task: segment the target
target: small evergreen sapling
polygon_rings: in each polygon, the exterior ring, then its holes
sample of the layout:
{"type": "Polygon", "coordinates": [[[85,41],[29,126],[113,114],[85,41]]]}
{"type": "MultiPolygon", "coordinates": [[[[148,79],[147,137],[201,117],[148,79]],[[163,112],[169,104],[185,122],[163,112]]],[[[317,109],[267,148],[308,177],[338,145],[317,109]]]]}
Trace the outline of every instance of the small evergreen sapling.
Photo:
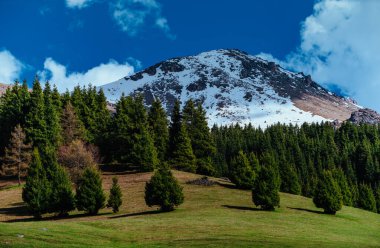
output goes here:
{"type": "Polygon", "coordinates": [[[100,174],[96,169],[91,167],[87,167],[84,171],[82,176],[79,181],[76,195],[77,205],[78,210],[82,210],[91,215],[94,215],[98,213],[99,209],[103,208],[105,204],[105,195],[102,188],[102,182],[100,174]]]}
{"type": "Polygon", "coordinates": [[[110,190],[110,195],[108,200],[107,207],[112,207],[113,212],[115,213],[119,212],[119,208],[122,204],[122,194],[121,189],[118,183],[118,179],[115,177],[113,178],[112,179],[112,186],[110,190]]]}
{"type": "Polygon", "coordinates": [[[184,196],[182,190],[182,188],[172,174],[170,170],[167,166],[162,166],[164,167],[158,169],[152,177],[150,181],[146,183],[145,190],[145,201],[148,206],[159,205],[162,211],[173,211],[175,206],[182,204],[184,200],[184,196]]]}

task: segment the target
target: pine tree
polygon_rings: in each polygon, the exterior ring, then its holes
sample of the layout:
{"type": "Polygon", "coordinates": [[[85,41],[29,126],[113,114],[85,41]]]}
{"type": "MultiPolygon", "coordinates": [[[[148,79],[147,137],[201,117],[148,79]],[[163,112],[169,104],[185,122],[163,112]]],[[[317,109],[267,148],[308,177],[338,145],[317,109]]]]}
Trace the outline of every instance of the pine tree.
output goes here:
{"type": "Polygon", "coordinates": [[[157,151],[157,156],[160,162],[164,162],[167,151],[168,143],[169,139],[168,122],[165,110],[163,108],[160,100],[155,100],[153,102],[148,115],[148,122],[150,127],[150,131],[157,151]]]}
{"type": "Polygon", "coordinates": [[[52,188],[50,197],[49,202],[49,212],[54,213],[58,213],[59,216],[66,216],[71,211],[75,209],[75,198],[72,189],[72,185],[68,175],[64,168],[56,163],[54,165],[52,177],[51,182],[51,188],[52,188]]]}
{"type": "Polygon", "coordinates": [[[230,174],[230,179],[238,188],[243,189],[252,189],[253,185],[256,175],[251,166],[249,161],[247,157],[243,151],[239,151],[238,155],[234,158],[232,160],[230,164],[230,170],[229,168],[230,174]]]}
{"type": "Polygon", "coordinates": [[[47,178],[46,173],[42,165],[39,153],[37,149],[34,149],[33,155],[31,163],[28,170],[28,175],[23,189],[22,196],[24,202],[26,203],[29,210],[35,218],[41,218],[42,214],[47,213],[50,206],[51,186],[47,178]]]}
{"type": "Polygon", "coordinates": [[[322,175],[319,179],[318,184],[314,193],[313,201],[317,208],[323,208],[326,214],[334,214],[341,209],[343,204],[343,200],[340,189],[338,184],[335,180],[333,176],[331,171],[323,171],[322,175]]]}
{"type": "Polygon", "coordinates": [[[375,197],[371,188],[371,187],[365,184],[360,184],[359,187],[359,192],[358,207],[363,209],[368,210],[373,212],[377,212],[376,201],[375,197]]]}
{"type": "Polygon", "coordinates": [[[280,178],[277,167],[272,154],[266,152],[261,159],[261,168],[259,172],[252,191],[252,198],[253,202],[256,206],[260,206],[263,210],[274,210],[276,206],[279,206],[280,202],[279,190],[280,188],[280,178]]]}
{"type": "Polygon", "coordinates": [[[25,130],[30,143],[33,143],[33,146],[38,148],[40,150],[48,144],[47,135],[47,127],[45,115],[45,109],[44,98],[40,83],[36,78],[33,84],[33,88],[30,97],[30,109],[26,117],[26,126],[25,130]]]}
{"type": "Polygon", "coordinates": [[[107,207],[112,207],[114,213],[115,213],[119,212],[119,208],[122,204],[122,194],[121,189],[118,183],[118,179],[115,177],[113,178],[112,179],[112,186],[110,190],[110,195],[108,200],[107,207]]]}
{"type": "Polygon", "coordinates": [[[172,115],[172,119],[169,131],[170,136],[169,137],[169,151],[168,149],[169,157],[169,164],[174,168],[185,171],[192,172],[196,172],[196,163],[191,144],[186,128],[182,123],[180,112],[179,102],[177,101],[174,107],[172,115]]]}
{"type": "Polygon", "coordinates": [[[197,168],[197,173],[209,175],[215,174],[215,170],[211,158],[216,152],[216,148],[214,143],[211,137],[207,122],[206,113],[201,104],[198,104],[196,109],[193,102],[190,98],[186,103],[183,110],[183,122],[185,125],[189,135],[191,141],[193,152],[196,158],[197,168]]]}
{"type": "Polygon", "coordinates": [[[46,126],[46,137],[48,145],[50,145],[57,149],[59,144],[61,140],[61,129],[59,115],[59,111],[55,105],[53,101],[53,96],[51,90],[50,85],[48,82],[45,84],[44,93],[44,108],[45,110],[44,114],[46,126]]]}
{"type": "Polygon", "coordinates": [[[6,148],[5,153],[4,163],[2,168],[6,175],[7,174],[17,175],[18,179],[18,184],[21,185],[21,177],[24,177],[26,175],[27,169],[31,159],[31,145],[26,143],[26,136],[23,130],[18,123],[14,130],[11,134],[11,138],[9,148],[6,148]]]}
{"type": "Polygon", "coordinates": [[[78,210],[82,211],[82,210],[91,215],[94,215],[98,213],[99,209],[103,208],[105,204],[105,196],[102,187],[102,180],[100,174],[96,169],[92,167],[87,167],[84,171],[78,185],[76,192],[76,203],[78,210]]]}
{"type": "Polygon", "coordinates": [[[334,178],[338,184],[342,195],[343,203],[344,205],[348,206],[352,206],[353,204],[352,198],[352,194],[345,175],[342,169],[337,169],[333,171],[333,174],[334,178]]]}
{"type": "Polygon", "coordinates": [[[174,210],[174,207],[179,205],[183,203],[184,199],[182,188],[174,177],[171,172],[167,166],[163,166],[158,169],[152,177],[150,181],[146,183],[145,190],[145,201],[148,206],[159,205],[162,211],[170,211],[174,210]]]}
{"type": "Polygon", "coordinates": [[[282,192],[299,195],[301,192],[301,187],[297,173],[293,166],[292,166],[288,163],[286,161],[282,161],[282,163],[280,167],[281,183],[281,187],[280,188],[282,192]]]}

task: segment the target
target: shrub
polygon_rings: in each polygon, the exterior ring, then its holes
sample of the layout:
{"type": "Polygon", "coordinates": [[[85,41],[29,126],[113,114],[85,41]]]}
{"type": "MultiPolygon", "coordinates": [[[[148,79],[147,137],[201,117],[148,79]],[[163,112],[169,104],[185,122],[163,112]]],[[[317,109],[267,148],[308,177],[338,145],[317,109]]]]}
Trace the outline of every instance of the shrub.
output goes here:
{"type": "Polygon", "coordinates": [[[148,206],[159,205],[162,211],[170,211],[174,210],[174,207],[179,205],[183,203],[184,199],[182,188],[174,177],[169,169],[165,166],[158,169],[152,177],[150,181],[146,183],[145,190],[145,201],[148,206]]]}
{"type": "Polygon", "coordinates": [[[110,190],[110,195],[108,200],[107,207],[112,207],[114,213],[118,212],[119,210],[119,208],[122,204],[122,194],[121,189],[118,183],[118,180],[115,176],[112,180],[112,186],[110,190]]]}
{"type": "Polygon", "coordinates": [[[338,184],[335,180],[331,172],[332,171],[324,171],[319,180],[316,188],[314,194],[313,201],[317,208],[323,208],[326,214],[334,214],[341,209],[343,204],[343,200],[340,189],[338,184]]]}
{"type": "Polygon", "coordinates": [[[105,204],[105,196],[102,187],[102,182],[100,174],[94,167],[87,167],[84,171],[78,183],[76,198],[77,202],[77,206],[78,210],[82,210],[89,214],[93,215],[98,213],[99,209],[103,208],[105,204]]]}

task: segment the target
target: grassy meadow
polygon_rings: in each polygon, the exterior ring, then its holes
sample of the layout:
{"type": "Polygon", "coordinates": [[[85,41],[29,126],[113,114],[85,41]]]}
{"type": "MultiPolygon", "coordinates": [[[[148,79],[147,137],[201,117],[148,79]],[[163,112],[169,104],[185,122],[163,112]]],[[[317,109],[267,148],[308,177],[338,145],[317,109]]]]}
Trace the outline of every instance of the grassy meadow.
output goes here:
{"type": "MultiPolygon", "coordinates": [[[[21,195],[22,187],[1,185],[0,196],[0,247],[169,247],[311,247],[380,247],[380,215],[351,207],[345,207],[334,216],[323,214],[321,209],[316,209],[310,198],[281,193],[281,207],[272,212],[261,211],[254,206],[251,200],[251,192],[234,189],[232,185],[220,179],[213,179],[220,183],[212,186],[189,185],[184,182],[201,177],[198,175],[175,171],[174,174],[184,187],[185,203],[173,212],[161,213],[155,208],[146,207],[144,200],[144,190],[145,182],[150,179],[151,173],[130,174],[125,172],[117,174],[123,193],[123,205],[119,213],[113,214],[111,209],[103,209],[98,216],[86,216],[79,212],[72,212],[66,219],[56,219],[52,216],[46,216],[42,221],[35,221],[28,214],[22,202],[21,195]]],[[[108,192],[113,174],[104,173],[103,178],[104,189],[108,192]]]]}

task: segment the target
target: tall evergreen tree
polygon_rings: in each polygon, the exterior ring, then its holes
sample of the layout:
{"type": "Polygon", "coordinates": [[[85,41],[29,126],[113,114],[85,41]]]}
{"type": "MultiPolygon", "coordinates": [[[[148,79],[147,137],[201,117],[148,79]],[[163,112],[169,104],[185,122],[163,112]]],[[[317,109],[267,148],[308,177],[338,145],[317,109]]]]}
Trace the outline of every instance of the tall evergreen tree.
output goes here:
{"type": "Polygon", "coordinates": [[[161,103],[158,99],[153,101],[153,102],[148,115],[148,121],[150,128],[150,130],[157,152],[158,159],[162,162],[164,162],[166,158],[165,158],[167,151],[168,143],[169,139],[168,122],[165,110],[163,108],[161,103]]]}
{"type": "Polygon", "coordinates": [[[172,119],[169,131],[170,136],[169,137],[169,151],[168,149],[169,157],[169,164],[173,167],[182,170],[190,172],[195,172],[196,168],[195,157],[192,150],[191,143],[187,132],[186,127],[182,122],[182,118],[181,118],[179,102],[177,101],[174,107],[172,115],[172,119]]]}
{"type": "Polygon", "coordinates": [[[247,157],[243,151],[239,151],[238,155],[234,158],[232,160],[230,164],[230,179],[238,188],[245,189],[252,189],[253,185],[256,175],[252,168],[250,163],[247,157]]]}
{"type": "Polygon", "coordinates": [[[192,146],[193,152],[196,158],[197,168],[198,173],[210,175],[215,174],[215,170],[212,163],[211,159],[216,151],[216,148],[211,136],[206,117],[206,113],[201,104],[198,104],[196,108],[193,102],[190,98],[186,103],[183,110],[183,122],[186,126],[192,146]]]}
{"type": "Polygon", "coordinates": [[[261,160],[261,168],[259,172],[252,191],[252,198],[253,202],[256,206],[260,206],[263,210],[274,210],[276,206],[279,206],[280,202],[279,190],[280,188],[280,178],[278,170],[273,155],[269,153],[265,153],[261,160]]]}
{"type": "Polygon", "coordinates": [[[319,208],[323,208],[325,213],[330,214],[334,214],[342,208],[343,201],[340,189],[338,184],[335,180],[331,172],[332,171],[324,171],[322,175],[319,179],[317,187],[314,193],[313,201],[315,205],[319,208]]]}
{"type": "Polygon", "coordinates": [[[46,135],[47,143],[57,149],[61,141],[61,129],[59,115],[59,111],[57,107],[53,101],[53,96],[50,85],[48,82],[45,84],[44,93],[44,114],[46,126],[46,135]]]}
{"type": "Polygon", "coordinates": [[[83,125],[77,116],[77,115],[70,101],[68,101],[63,110],[62,116],[61,118],[62,136],[63,144],[67,145],[74,141],[79,139],[82,140],[84,139],[84,133],[85,133],[83,125]]]}
{"type": "Polygon", "coordinates": [[[23,201],[26,203],[29,210],[35,218],[41,218],[43,214],[48,212],[50,206],[51,186],[47,178],[46,173],[42,165],[39,153],[37,149],[34,149],[33,155],[31,163],[28,170],[28,176],[25,183],[22,194],[23,201]]]}
{"type": "Polygon", "coordinates": [[[376,201],[375,197],[371,188],[371,187],[365,184],[360,184],[359,186],[359,190],[358,207],[360,208],[374,212],[377,212],[376,201]]]}
{"type": "Polygon", "coordinates": [[[352,206],[353,204],[352,198],[352,194],[345,175],[342,169],[337,169],[333,171],[333,174],[334,178],[338,184],[342,195],[343,204],[347,206],[352,206]]]}
{"type": "Polygon", "coordinates": [[[44,98],[41,86],[37,78],[33,84],[32,92],[30,96],[30,109],[26,117],[26,133],[29,140],[28,141],[32,143],[34,147],[36,147],[40,150],[45,147],[48,143],[47,136],[47,127],[45,115],[45,105],[44,98]]]}

